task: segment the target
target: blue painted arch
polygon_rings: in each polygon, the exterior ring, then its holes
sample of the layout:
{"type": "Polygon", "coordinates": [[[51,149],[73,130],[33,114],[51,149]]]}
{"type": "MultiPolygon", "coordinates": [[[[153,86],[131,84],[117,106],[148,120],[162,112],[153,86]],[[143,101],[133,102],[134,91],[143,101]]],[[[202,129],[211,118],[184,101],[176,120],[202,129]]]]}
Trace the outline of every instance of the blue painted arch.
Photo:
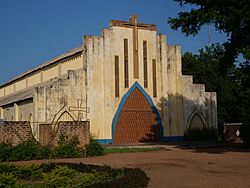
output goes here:
{"type": "Polygon", "coordinates": [[[149,103],[154,112],[157,119],[158,124],[160,129],[160,139],[163,140],[163,128],[161,119],[157,109],[153,102],[151,98],[147,93],[140,85],[138,82],[135,82],[126,93],[122,98],[117,110],[113,119],[112,124],[112,144],[114,141],[114,135],[116,126],[120,113],[121,112],[123,108],[125,103],[130,95],[134,90],[135,88],[139,89],[149,103]]]}

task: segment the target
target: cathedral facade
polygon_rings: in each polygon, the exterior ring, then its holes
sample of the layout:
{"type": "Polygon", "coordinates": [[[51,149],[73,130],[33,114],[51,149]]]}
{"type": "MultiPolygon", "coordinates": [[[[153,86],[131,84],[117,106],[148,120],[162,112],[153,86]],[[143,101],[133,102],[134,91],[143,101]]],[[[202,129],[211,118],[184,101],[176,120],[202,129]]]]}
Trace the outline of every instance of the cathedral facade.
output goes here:
{"type": "Polygon", "coordinates": [[[157,34],[156,25],[137,23],[137,16],[132,16],[129,21],[111,20],[109,29],[103,29],[100,36],[84,36],[82,45],[65,53],[22,74],[0,86],[0,119],[7,121],[30,121],[35,138],[39,140],[39,124],[47,123],[51,125],[52,130],[57,130],[59,121],[80,121],[89,120],[91,133],[100,143],[109,144],[121,144],[176,140],[181,140],[186,129],[190,128],[217,127],[217,104],[215,92],[206,92],[204,84],[194,84],[192,76],[182,75],[181,64],[181,48],[177,46],[171,46],[166,43],[166,36],[157,34]]]}

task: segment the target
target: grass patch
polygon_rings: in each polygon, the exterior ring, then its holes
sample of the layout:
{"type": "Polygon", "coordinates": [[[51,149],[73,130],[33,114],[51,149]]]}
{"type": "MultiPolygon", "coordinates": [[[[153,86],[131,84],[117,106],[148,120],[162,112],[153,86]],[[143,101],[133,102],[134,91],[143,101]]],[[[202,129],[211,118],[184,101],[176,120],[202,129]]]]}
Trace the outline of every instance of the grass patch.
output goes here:
{"type": "Polygon", "coordinates": [[[5,187],[24,187],[22,188],[30,187],[34,188],[53,187],[69,187],[76,188],[85,187],[98,188],[105,187],[114,188],[125,187],[123,188],[130,187],[138,188],[141,187],[147,187],[149,179],[146,175],[145,172],[139,169],[135,169],[125,168],[115,169],[108,166],[86,165],[85,164],[63,163],[51,163],[47,164],[26,166],[17,166],[6,164],[0,164],[0,188],[5,187]]]}
{"type": "Polygon", "coordinates": [[[163,149],[158,147],[142,148],[124,148],[126,147],[122,148],[108,147],[106,147],[105,149],[104,147],[104,152],[105,154],[112,153],[125,153],[138,152],[153,151],[157,151],[163,149]]]}

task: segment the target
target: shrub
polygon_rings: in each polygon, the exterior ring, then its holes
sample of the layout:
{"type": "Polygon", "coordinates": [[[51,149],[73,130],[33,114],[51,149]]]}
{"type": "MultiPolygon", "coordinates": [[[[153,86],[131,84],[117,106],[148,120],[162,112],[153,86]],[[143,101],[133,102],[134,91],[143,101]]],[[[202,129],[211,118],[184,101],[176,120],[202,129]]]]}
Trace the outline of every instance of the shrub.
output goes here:
{"type": "Polygon", "coordinates": [[[241,126],[240,133],[241,133],[240,136],[243,141],[248,145],[250,146],[250,124],[244,124],[241,126]]]}
{"type": "Polygon", "coordinates": [[[12,187],[14,186],[16,182],[16,178],[14,177],[12,173],[1,173],[0,176],[0,188],[12,187]]]}
{"type": "Polygon", "coordinates": [[[90,165],[71,163],[52,163],[50,164],[34,165],[26,167],[16,166],[5,164],[0,164],[0,187],[24,187],[22,188],[31,187],[67,187],[78,188],[83,187],[100,188],[105,187],[114,188],[125,187],[123,188],[130,187],[136,188],[143,187],[147,187],[149,179],[143,171],[139,169],[131,169],[127,168],[121,169],[113,169],[108,166],[104,166],[90,165]],[[22,171],[26,175],[19,175],[22,171]],[[12,173],[8,172],[12,171],[12,173]]]}
{"type": "Polygon", "coordinates": [[[49,159],[54,158],[54,148],[52,146],[48,145],[44,146],[40,146],[40,148],[37,154],[37,157],[35,158],[40,159],[49,159]]]}
{"type": "Polygon", "coordinates": [[[90,143],[86,145],[86,156],[99,156],[104,154],[104,150],[102,146],[95,140],[91,138],[90,141],[90,143]]]}
{"type": "Polygon", "coordinates": [[[1,143],[0,146],[0,161],[8,161],[11,157],[13,154],[12,155],[13,147],[10,143],[1,143]]]}
{"type": "Polygon", "coordinates": [[[40,147],[39,143],[33,140],[27,140],[29,141],[25,141],[15,146],[10,145],[12,144],[5,143],[1,143],[0,146],[0,161],[11,161],[24,160],[28,160],[35,159],[39,158],[38,155],[40,151],[41,145],[40,147]]]}
{"type": "Polygon", "coordinates": [[[186,129],[184,136],[185,138],[185,140],[194,141],[198,141],[213,140],[217,140],[217,130],[213,128],[201,128],[203,129],[197,128],[190,128],[186,129]]]}
{"type": "Polygon", "coordinates": [[[107,172],[101,172],[99,173],[94,171],[90,173],[82,173],[81,176],[78,177],[79,179],[78,183],[74,186],[77,187],[86,187],[90,185],[92,185],[99,182],[102,182],[110,178],[111,178],[107,172]]]}
{"type": "Polygon", "coordinates": [[[37,157],[37,153],[39,153],[40,147],[39,143],[34,140],[27,140],[13,147],[12,155],[10,160],[16,161],[17,160],[29,160],[36,159],[37,157]]]}
{"type": "Polygon", "coordinates": [[[76,171],[66,166],[58,166],[50,172],[46,173],[44,173],[44,177],[45,183],[48,187],[70,187],[68,186],[72,187],[72,179],[74,176],[76,172],[76,171]]]}
{"type": "Polygon", "coordinates": [[[39,143],[34,140],[31,140],[25,141],[15,146],[12,145],[8,143],[1,143],[0,146],[0,161],[11,161],[24,160],[43,159],[58,158],[62,158],[79,157],[84,156],[84,151],[82,148],[78,147],[79,143],[78,138],[76,137],[69,138],[61,134],[58,145],[57,147],[53,147],[49,145],[45,146],[41,146],[39,143]]]}
{"type": "Polygon", "coordinates": [[[55,148],[55,156],[58,157],[64,157],[68,158],[73,157],[79,157],[84,155],[83,150],[82,150],[78,147],[79,143],[79,141],[77,137],[75,136],[69,139],[69,138],[63,135],[61,135],[59,139],[58,145],[59,146],[55,148]]]}

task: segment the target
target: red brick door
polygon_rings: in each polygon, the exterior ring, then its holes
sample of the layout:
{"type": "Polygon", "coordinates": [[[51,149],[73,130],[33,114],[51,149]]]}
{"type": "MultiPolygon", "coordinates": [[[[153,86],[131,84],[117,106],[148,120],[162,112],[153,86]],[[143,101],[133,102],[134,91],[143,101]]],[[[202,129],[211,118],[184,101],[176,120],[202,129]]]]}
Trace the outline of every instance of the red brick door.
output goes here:
{"type": "Polygon", "coordinates": [[[145,142],[156,142],[160,141],[160,131],[158,123],[154,111],[151,107],[145,96],[143,95],[139,89],[135,88],[128,98],[123,107],[119,115],[114,134],[114,144],[125,144],[145,142]]]}

